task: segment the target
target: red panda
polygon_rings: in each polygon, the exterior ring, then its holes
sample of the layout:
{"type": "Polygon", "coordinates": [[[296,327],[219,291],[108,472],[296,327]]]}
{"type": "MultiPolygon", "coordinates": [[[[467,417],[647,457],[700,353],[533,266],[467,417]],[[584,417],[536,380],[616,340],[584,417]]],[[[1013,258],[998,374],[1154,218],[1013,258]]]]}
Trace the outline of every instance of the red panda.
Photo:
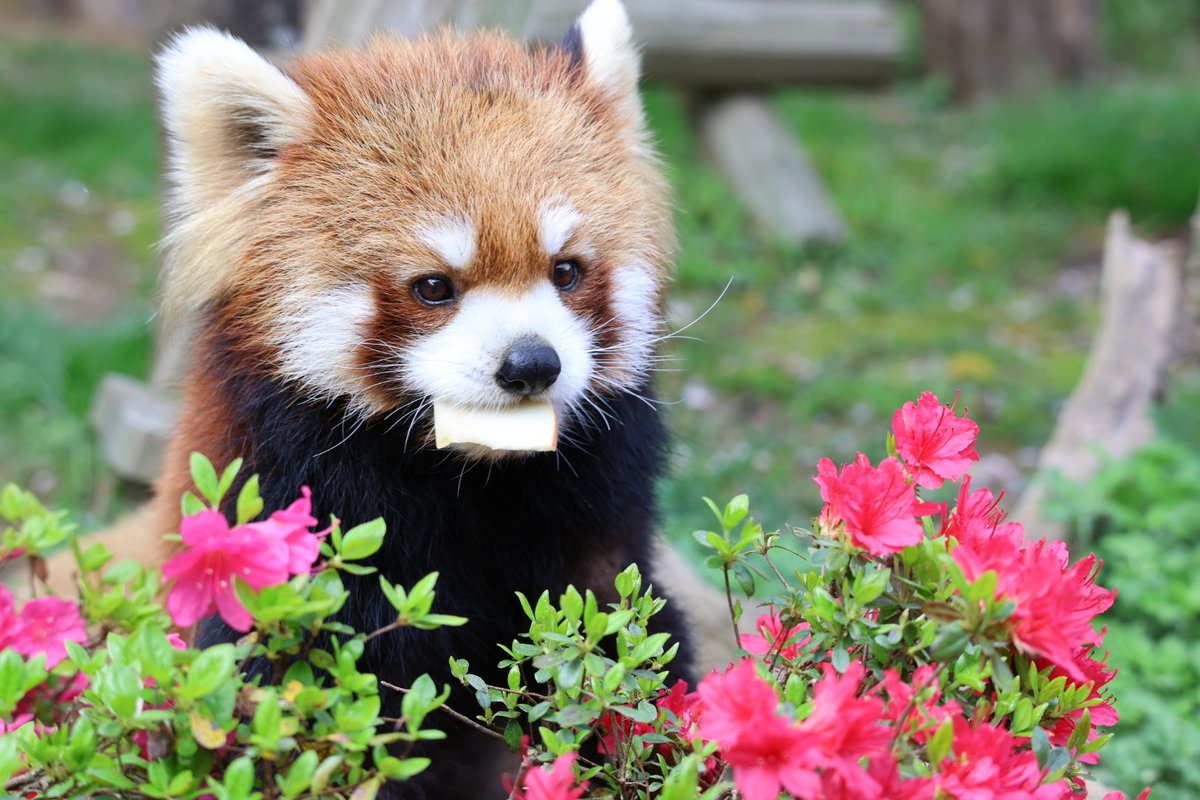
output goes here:
{"type": "MultiPolygon", "coordinates": [[[[616,572],[633,561],[647,570],[655,518],[654,484],[663,469],[666,435],[652,396],[651,373],[663,320],[663,293],[674,244],[668,191],[647,134],[637,90],[639,59],[619,0],[594,0],[560,45],[533,51],[499,34],[429,36],[412,42],[377,37],[365,50],[300,55],[282,72],[239,41],[209,28],[179,35],[156,60],[170,160],[164,303],[169,314],[190,318],[194,364],[186,380],[182,421],[170,447],[150,531],[177,530],[179,497],[189,486],[188,455],[200,450],[219,466],[244,456],[243,475],[259,473],[267,510],[285,505],[303,484],[311,487],[318,517],[337,513],[347,526],[382,516],[389,527],[384,546],[371,563],[393,583],[406,584],[439,570],[438,610],[470,618],[465,628],[430,633],[404,630],[372,641],[361,669],[402,685],[425,671],[448,683],[447,658],[464,657],[485,676],[525,622],[514,593],[559,592],[569,583],[609,595],[616,572]],[[467,443],[435,447],[432,408],[507,409],[532,400],[549,404],[561,430],[556,452],[500,452],[467,443]]],[[[426,777],[387,790],[397,797],[503,797],[483,743],[455,729],[426,777]]],[[[364,631],[391,622],[377,578],[347,579],[350,596],[341,619],[364,631]]],[[[676,668],[686,663],[687,638],[679,611],[668,606],[659,623],[683,644],[676,668]]],[[[205,644],[233,635],[212,619],[198,635],[205,644]]]]}

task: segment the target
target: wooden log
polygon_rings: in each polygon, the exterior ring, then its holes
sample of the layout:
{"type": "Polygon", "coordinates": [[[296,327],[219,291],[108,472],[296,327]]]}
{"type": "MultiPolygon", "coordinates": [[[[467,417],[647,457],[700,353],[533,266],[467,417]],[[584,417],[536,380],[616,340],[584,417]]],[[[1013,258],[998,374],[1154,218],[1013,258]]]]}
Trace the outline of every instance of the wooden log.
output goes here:
{"type": "Polygon", "coordinates": [[[1047,517],[1043,508],[1052,475],[1080,483],[1094,475],[1106,459],[1125,457],[1149,441],[1154,431],[1151,409],[1155,399],[1161,392],[1172,351],[1172,340],[1182,300],[1180,251],[1171,244],[1151,244],[1133,237],[1126,212],[1113,212],[1108,221],[1101,280],[1102,316],[1082,377],[1063,410],[1049,442],[1042,451],[1033,481],[1023,494],[1012,518],[1023,523],[1030,538],[1066,538],[1062,524],[1047,517]]]}
{"type": "Polygon", "coordinates": [[[157,478],[168,441],[178,415],[178,408],[175,399],[160,388],[146,384],[128,377],[110,373],[104,376],[94,401],[90,417],[93,426],[97,431],[105,460],[115,473],[124,478],[149,484],[157,478]]]}
{"type": "MultiPolygon", "coordinates": [[[[746,88],[782,83],[834,85],[879,85],[893,77],[903,40],[895,7],[883,0],[625,0],[636,37],[643,49],[645,76],[694,88],[746,88]]],[[[416,0],[399,4],[377,0],[316,0],[311,4],[304,42],[306,48],[359,43],[377,28],[408,36],[449,23],[461,29],[476,27],[502,27],[529,40],[554,43],[562,38],[586,5],[586,0],[524,0],[514,3],[498,3],[481,0],[416,0]]]]}
{"type": "Polygon", "coordinates": [[[845,221],[829,197],[822,181],[800,143],[770,106],[768,99],[760,95],[734,94],[701,103],[697,111],[700,135],[708,154],[744,202],[762,233],[769,238],[795,243],[811,241],[842,242],[847,234],[845,221]]]}
{"type": "MultiPolygon", "coordinates": [[[[785,83],[833,85],[880,85],[893,77],[903,40],[895,7],[880,0],[625,0],[634,31],[643,48],[645,76],[693,88],[743,88],[785,83]]],[[[555,41],[567,30],[583,4],[574,0],[536,0],[525,35],[534,40],[555,41]]]]}

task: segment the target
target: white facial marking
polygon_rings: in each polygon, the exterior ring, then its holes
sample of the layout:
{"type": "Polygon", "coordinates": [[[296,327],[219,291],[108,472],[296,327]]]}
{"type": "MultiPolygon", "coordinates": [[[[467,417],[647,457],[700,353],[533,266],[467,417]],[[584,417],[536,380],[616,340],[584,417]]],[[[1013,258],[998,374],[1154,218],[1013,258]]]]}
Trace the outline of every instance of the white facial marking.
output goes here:
{"type": "Polygon", "coordinates": [[[651,364],[660,330],[660,321],[658,313],[659,286],[650,266],[642,261],[618,267],[613,274],[612,308],[619,323],[620,343],[617,349],[618,358],[613,360],[633,376],[641,376],[647,372],[651,364]]]}
{"type": "Polygon", "coordinates": [[[464,217],[452,216],[444,218],[420,231],[421,238],[445,260],[448,265],[455,269],[461,270],[466,268],[474,257],[476,246],[476,229],[470,220],[464,217]]]}
{"type": "Polygon", "coordinates": [[[578,211],[569,205],[563,204],[555,204],[544,207],[539,218],[539,240],[543,250],[552,256],[558,255],[562,250],[577,224],[582,218],[578,211]]]}
{"type": "Polygon", "coordinates": [[[438,332],[422,338],[405,353],[400,369],[403,380],[417,391],[437,401],[472,407],[498,408],[513,404],[518,398],[500,389],[494,377],[509,347],[519,340],[534,337],[542,339],[557,352],[562,372],[543,396],[562,409],[580,400],[587,386],[593,368],[591,331],[563,303],[553,286],[547,282],[521,295],[515,296],[481,288],[464,294],[454,319],[438,332]]]}
{"type": "Polygon", "coordinates": [[[287,376],[302,382],[319,393],[331,397],[350,395],[353,405],[361,405],[365,384],[353,358],[364,338],[364,328],[374,313],[374,303],[369,288],[360,286],[351,286],[283,298],[283,302],[288,311],[280,317],[276,331],[282,357],[282,370],[287,376]]]}

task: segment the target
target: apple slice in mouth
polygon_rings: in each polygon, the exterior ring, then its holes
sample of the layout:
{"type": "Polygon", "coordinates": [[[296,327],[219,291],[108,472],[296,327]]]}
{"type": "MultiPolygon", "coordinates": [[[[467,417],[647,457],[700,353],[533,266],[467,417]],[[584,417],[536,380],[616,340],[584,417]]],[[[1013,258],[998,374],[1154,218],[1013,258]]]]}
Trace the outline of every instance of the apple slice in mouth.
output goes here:
{"type": "Polygon", "coordinates": [[[436,448],[441,449],[455,445],[477,445],[500,451],[546,452],[556,450],[558,437],[557,413],[552,403],[538,400],[525,400],[512,406],[501,408],[466,407],[442,402],[434,403],[434,427],[436,448]]]}

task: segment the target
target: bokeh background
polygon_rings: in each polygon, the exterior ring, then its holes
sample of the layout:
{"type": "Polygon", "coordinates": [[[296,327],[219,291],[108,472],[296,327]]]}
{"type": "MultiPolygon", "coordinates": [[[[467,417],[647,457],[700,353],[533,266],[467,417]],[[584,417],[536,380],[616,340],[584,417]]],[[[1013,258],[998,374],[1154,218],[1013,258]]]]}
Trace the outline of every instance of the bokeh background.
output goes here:
{"type": "MultiPolygon", "coordinates": [[[[1176,242],[1181,263],[1197,261],[1188,230],[1200,187],[1200,0],[1061,0],[1071,36],[1056,35],[1051,17],[1028,9],[1060,0],[981,0],[862,3],[885,7],[898,36],[893,54],[866,79],[761,80],[757,95],[805,153],[844,226],[844,235],[797,238],[764,228],[718,168],[703,134],[703,115],[730,90],[650,78],[645,88],[648,117],[677,191],[681,246],[670,310],[677,337],[668,341],[658,389],[675,436],[671,475],[662,487],[665,533],[686,549],[692,530],[710,524],[701,496],[722,500],[748,491],[756,517],[769,527],[806,523],[820,508],[811,477],[820,456],[848,462],[858,450],[881,459],[892,409],[926,389],[958,402],[983,426],[976,482],[1020,496],[1081,372],[1099,320],[1100,268],[1105,221],[1112,209],[1127,208],[1140,238],[1176,242]]],[[[160,151],[149,56],[173,25],[207,19],[231,27],[283,58],[304,43],[305,23],[318,4],[278,3],[0,0],[0,483],[15,480],[95,529],[143,499],[146,488],[111,471],[87,417],[106,372],[147,379],[154,359],[160,151]]],[[[1076,553],[1094,549],[1107,561],[1101,582],[1120,591],[1107,634],[1122,720],[1101,772],[1109,783],[1132,793],[1151,782],[1159,797],[1200,797],[1200,443],[1200,381],[1193,329],[1184,328],[1159,388],[1156,435],[1143,450],[1105,465],[1091,480],[1055,483],[1043,511],[1065,525],[1076,553]]],[[[443,3],[488,22],[485,3],[443,3]]],[[[697,14],[721,2],[696,0],[697,14]]]]}

